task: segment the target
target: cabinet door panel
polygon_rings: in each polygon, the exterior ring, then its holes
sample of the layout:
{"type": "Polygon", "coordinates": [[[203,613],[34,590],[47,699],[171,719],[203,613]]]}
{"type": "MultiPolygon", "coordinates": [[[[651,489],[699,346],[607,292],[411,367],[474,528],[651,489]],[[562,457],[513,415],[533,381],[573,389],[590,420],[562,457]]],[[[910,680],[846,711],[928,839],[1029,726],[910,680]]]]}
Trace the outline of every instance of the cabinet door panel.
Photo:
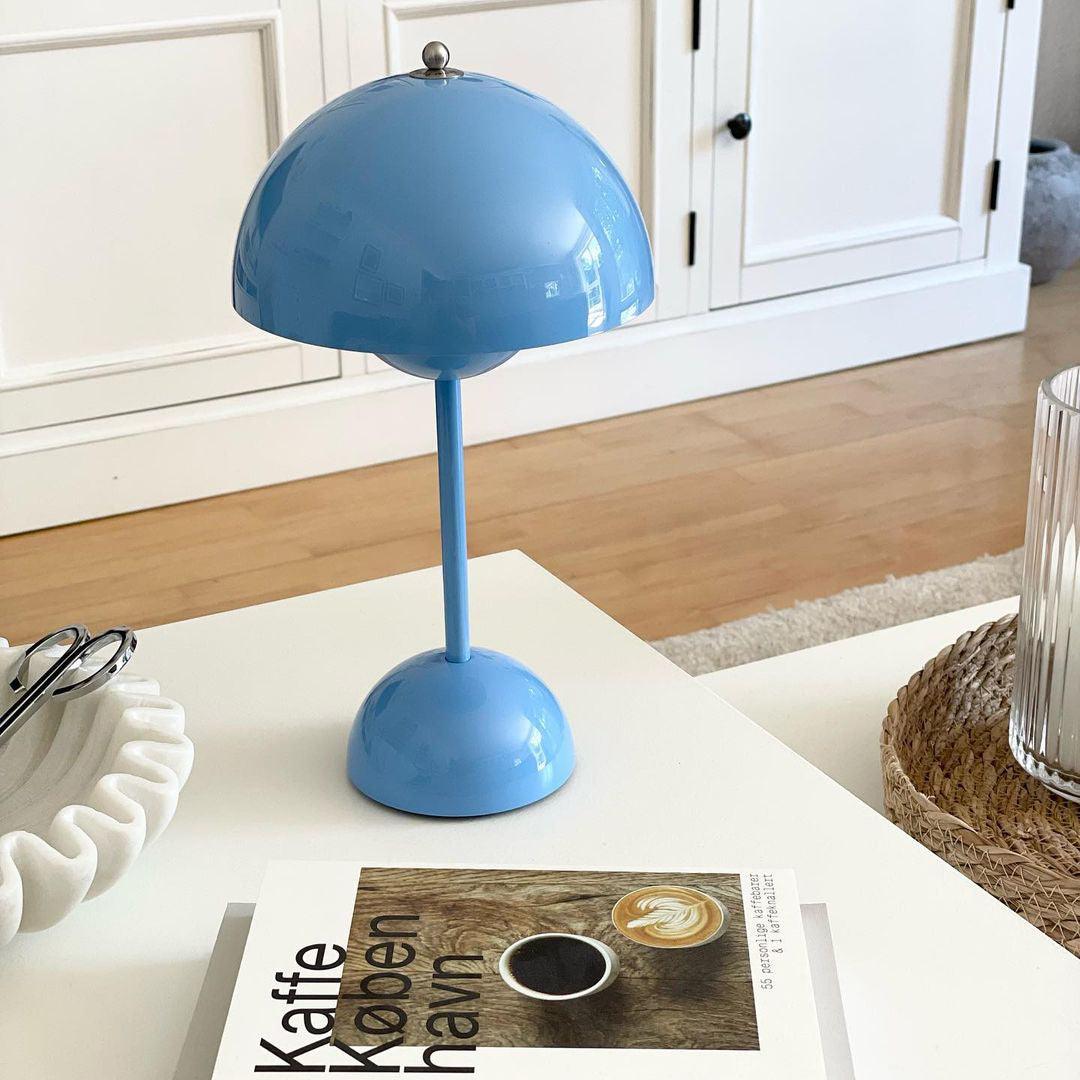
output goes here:
{"type": "MultiPolygon", "coordinates": [[[[745,168],[739,300],[747,301],[977,258],[985,252],[987,188],[992,159],[1004,12],[1000,0],[911,0],[904,4],[867,4],[861,0],[821,0],[811,5],[793,5],[777,0],[752,0],[748,46],[747,110],[753,118],[753,131],[740,146],[718,121],[716,157],[717,186],[745,168]]],[[[713,305],[734,301],[729,289],[713,288],[713,305]]]]}
{"type": "MultiPolygon", "coordinates": [[[[688,302],[686,214],[689,208],[692,69],[689,3],[669,4],[664,0],[365,0],[345,0],[348,58],[343,62],[328,53],[328,73],[341,72],[351,86],[419,66],[422,47],[429,40],[442,40],[449,46],[453,66],[507,79],[555,102],[588,129],[608,151],[639,200],[653,246],[657,272],[657,300],[647,318],[685,315],[688,302]]],[[[345,91],[346,85],[330,85],[331,94],[345,91]]],[[[333,0],[323,10],[333,11],[333,0]]]]}
{"type": "Polygon", "coordinates": [[[8,431],[183,402],[337,374],[337,353],[281,342],[250,327],[233,313],[230,300],[230,267],[235,230],[249,190],[281,136],[322,101],[317,11],[268,11],[252,5],[156,1],[128,14],[133,21],[103,25],[88,20],[110,15],[110,4],[27,6],[22,24],[8,13],[0,40],[0,98],[12,107],[0,112],[0,140],[6,151],[0,178],[0,392],[0,429],[8,431]],[[32,22],[49,15],[48,28],[32,22]]]}

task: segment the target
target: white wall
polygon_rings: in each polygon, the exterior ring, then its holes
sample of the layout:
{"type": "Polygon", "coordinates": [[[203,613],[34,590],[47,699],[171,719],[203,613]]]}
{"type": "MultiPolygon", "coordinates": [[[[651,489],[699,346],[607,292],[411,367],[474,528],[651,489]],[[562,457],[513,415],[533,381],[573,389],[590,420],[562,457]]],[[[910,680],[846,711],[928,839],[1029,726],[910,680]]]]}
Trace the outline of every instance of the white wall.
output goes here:
{"type": "Polygon", "coordinates": [[[1064,139],[1080,152],[1080,2],[1076,0],[1044,0],[1032,131],[1035,137],[1064,139]]]}

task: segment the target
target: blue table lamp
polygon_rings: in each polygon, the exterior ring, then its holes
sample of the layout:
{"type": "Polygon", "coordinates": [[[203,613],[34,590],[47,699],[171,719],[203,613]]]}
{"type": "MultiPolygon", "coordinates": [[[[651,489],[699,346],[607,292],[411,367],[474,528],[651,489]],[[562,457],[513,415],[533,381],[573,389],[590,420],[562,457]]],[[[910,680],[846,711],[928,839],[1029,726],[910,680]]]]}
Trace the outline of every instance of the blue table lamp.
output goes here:
{"type": "Polygon", "coordinates": [[[474,816],[506,811],[541,799],[562,786],[574,767],[570,727],[554,695],[533,672],[506,654],[471,646],[469,634],[460,380],[490,371],[522,349],[582,338],[622,325],[651,305],[654,289],[650,249],[641,214],[621,174],[589,134],[552,103],[500,79],[451,69],[447,47],[434,41],[423,48],[423,68],[358,87],[326,105],[300,125],[275,153],[254,189],[240,225],[234,260],[233,297],[236,312],[253,325],[290,340],[376,354],[395,368],[435,382],[446,647],[406,659],[373,687],[358,712],[347,746],[348,776],[365,795],[390,807],[435,816],[474,816]]]}

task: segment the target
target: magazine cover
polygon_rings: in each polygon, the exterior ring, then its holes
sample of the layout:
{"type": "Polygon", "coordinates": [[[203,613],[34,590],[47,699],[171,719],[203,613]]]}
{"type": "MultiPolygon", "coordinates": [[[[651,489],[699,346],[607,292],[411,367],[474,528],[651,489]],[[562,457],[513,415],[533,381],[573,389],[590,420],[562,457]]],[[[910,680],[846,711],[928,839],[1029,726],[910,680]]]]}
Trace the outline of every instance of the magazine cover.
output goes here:
{"type": "Polygon", "coordinates": [[[600,1077],[824,1078],[822,1058],[795,882],[787,870],[688,873],[474,868],[362,867],[354,863],[271,863],[261,892],[216,1063],[213,1080],[235,1080],[264,1073],[445,1074],[498,1078],[600,1077]]]}

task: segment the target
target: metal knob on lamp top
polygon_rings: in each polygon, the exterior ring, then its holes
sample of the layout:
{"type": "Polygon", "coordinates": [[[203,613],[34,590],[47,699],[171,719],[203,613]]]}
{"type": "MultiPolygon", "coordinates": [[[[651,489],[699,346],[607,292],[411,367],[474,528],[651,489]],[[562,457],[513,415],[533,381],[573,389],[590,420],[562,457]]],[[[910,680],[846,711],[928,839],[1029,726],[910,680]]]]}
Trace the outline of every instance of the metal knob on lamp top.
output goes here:
{"type": "Polygon", "coordinates": [[[460,77],[463,73],[461,70],[449,67],[450,55],[449,50],[445,44],[439,41],[431,41],[424,46],[421,57],[424,67],[419,69],[415,69],[409,73],[412,78],[435,79],[447,79],[460,77]]]}
{"type": "Polygon", "coordinates": [[[421,57],[426,69],[431,70],[443,70],[448,66],[450,57],[449,51],[445,44],[439,41],[431,41],[423,48],[421,57]]]}

